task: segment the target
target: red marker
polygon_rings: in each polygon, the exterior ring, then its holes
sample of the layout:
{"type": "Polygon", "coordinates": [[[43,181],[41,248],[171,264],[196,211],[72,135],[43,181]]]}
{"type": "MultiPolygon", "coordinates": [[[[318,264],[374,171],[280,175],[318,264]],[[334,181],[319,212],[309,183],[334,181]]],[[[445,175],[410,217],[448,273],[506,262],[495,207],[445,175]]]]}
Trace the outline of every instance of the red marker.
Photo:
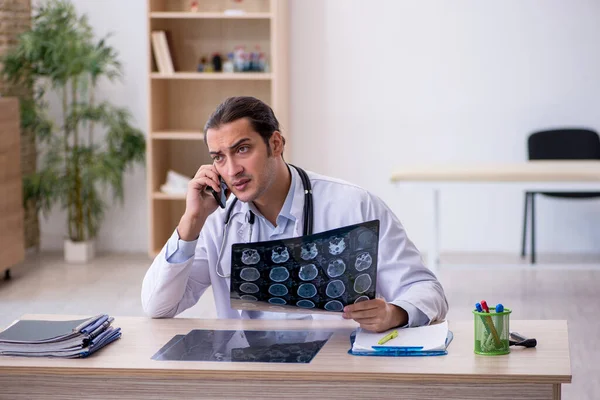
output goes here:
{"type": "Polygon", "coordinates": [[[489,313],[489,308],[485,300],[482,300],[480,303],[484,311],[484,312],[489,313]]]}
{"type": "MultiPolygon", "coordinates": [[[[487,322],[490,331],[493,337],[495,342],[498,347],[502,346],[502,343],[498,334],[496,330],[491,316],[484,317],[485,318],[487,322]]],[[[489,308],[485,300],[482,300],[480,303],[482,308],[485,313],[490,313],[489,308]]]]}

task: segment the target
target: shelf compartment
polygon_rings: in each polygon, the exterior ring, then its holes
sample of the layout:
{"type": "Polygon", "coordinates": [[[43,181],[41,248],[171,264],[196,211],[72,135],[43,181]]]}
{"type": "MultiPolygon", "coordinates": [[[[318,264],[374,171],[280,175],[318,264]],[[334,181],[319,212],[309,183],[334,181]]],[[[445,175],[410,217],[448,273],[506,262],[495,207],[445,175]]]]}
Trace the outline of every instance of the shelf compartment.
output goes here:
{"type": "Polygon", "coordinates": [[[203,141],[162,140],[152,140],[150,144],[154,162],[152,166],[152,193],[160,192],[160,186],[166,182],[167,171],[172,170],[189,177],[193,177],[201,165],[210,163],[210,158],[206,147],[203,141]]]}
{"type": "Polygon", "coordinates": [[[203,132],[204,126],[209,117],[219,104],[227,98],[233,96],[254,96],[271,105],[271,81],[220,81],[198,80],[189,81],[183,80],[151,80],[151,97],[152,105],[151,124],[150,128],[152,132],[176,131],[183,132],[191,131],[203,132]]]}
{"type": "MultiPolygon", "coordinates": [[[[150,19],[150,31],[166,31],[169,49],[175,70],[185,74],[179,76],[188,77],[187,73],[193,73],[192,78],[199,79],[213,73],[196,73],[199,60],[204,56],[209,62],[214,53],[219,53],[224,60],[229,52],[233,52],[237,46],[244,46],[247,52],[259,51],[264,53],[269,65],[273,65],[271,60],[270,33],[270,19],[248,19],[244,20],[234,19],[150,19]]],[[[230,75],[213,75],[220,76],[226,79],[248,79],[240,76],[245,75],[252,76],[262,74],[241,72],[230,75]]],[[[266,79],[262,75],[257,79],[266,79]]]]}

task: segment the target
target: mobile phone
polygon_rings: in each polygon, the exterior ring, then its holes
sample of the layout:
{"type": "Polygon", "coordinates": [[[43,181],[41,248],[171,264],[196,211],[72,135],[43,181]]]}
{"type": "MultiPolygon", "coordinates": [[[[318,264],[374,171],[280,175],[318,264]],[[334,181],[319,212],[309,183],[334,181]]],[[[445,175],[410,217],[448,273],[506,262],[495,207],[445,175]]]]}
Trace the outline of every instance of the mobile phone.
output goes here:
{"type": "Polygon", "coordinates": [[[221,189],[220,193],[216,192],[212,187],[208,186],[207,190],[212,193],[217,203],[221,208],[225,208],[226,203],[227,199],[226,194],[226,190],[228,190],[228,188],[223,179],[219,176],[219,180],[221,189]]]}

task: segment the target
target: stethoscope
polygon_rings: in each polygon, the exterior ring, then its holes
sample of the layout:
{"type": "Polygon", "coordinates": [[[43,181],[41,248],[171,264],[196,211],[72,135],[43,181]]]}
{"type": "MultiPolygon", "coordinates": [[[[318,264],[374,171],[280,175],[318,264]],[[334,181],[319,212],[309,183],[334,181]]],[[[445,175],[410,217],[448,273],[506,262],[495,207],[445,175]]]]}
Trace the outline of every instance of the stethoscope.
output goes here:
{"type": "MultiPolygon", "coordinates": [[[[302,181],[304,192],[303,221],[303,236],[311,235],[313,230],[313,214],[312,189],[310,181],[307,174],[303,169],[293,165],[288,164],[296,169],[299,174],[302,181]]],[[[221,266],[221,261],[226,239],[228,233],[230,220],[233,209],[239,198],[234,198],[226,213],[224,220],[224,231],[221,244],[215,269],[218,276],[222,278],[230,278],[231,274],[223,274],[221,266]]],[[[248,243],[251,241],[253,227],[255,220],[255,214],[250,210],[246,216],[246,222],[250,224],[248,243]]]]}

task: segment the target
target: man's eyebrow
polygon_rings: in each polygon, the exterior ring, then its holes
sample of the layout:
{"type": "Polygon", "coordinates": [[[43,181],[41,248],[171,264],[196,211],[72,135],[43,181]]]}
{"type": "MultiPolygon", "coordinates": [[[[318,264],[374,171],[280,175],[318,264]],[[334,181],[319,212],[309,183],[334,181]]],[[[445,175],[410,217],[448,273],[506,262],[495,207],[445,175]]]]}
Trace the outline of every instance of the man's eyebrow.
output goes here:
{"type": "MultiPolygon", "coordinates": [[[[244,143],[250,141],[250,138],[242,138],[232,145],[230,146],[229,147],[230,150],[235,148],[244,143]]],[[[209,154],[214,155],[219,155],[223,153],[220,151],[210,151],[209,154]]]]}
{"type": "Polygon", "coordinates": [[[250,141],[250,138],[243,138],[241,139],[232,145],[228,147],[230,148],[228,149],[233,149],[237,147],[241,144],[245,142],[250,141]]]}

